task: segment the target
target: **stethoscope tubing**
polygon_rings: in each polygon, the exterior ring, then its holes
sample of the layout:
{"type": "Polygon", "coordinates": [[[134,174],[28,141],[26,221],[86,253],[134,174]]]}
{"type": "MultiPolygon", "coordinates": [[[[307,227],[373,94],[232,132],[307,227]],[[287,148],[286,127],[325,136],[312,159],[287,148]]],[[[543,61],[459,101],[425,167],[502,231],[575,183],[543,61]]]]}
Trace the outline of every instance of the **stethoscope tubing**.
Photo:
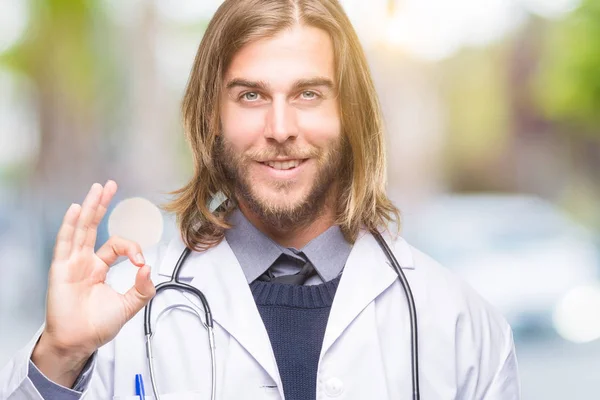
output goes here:
{"type": "Polygon", "coordinates": [[[413,295],[408,281],[401,267],[393,253],[379,232],[375,231],[371,233],[375,238],[388,259],[398,276],[406,297],[408,307],[411,332],[411,367],[413,394],[413,400],[420,400],[419,372],[418,363],[418,332],[416,307],[413,295]]]}
{"type": "Polygon", "coordinates": [[[146,340],[146,352],[149,363],[150,378],[155,399],[160,400],[153,359],[152,338],[153,333],[151,324],[152,306],[154,299],[161,292],[171,289],[175,289],[190,293],[200,299],[204,310],[205,316],[204,323],[208,333],[211,358],[212,376],[211,399],[216,400],[216,359],[215,355],[214,324],[211,311],[210,306],[204,294],[197,288],[188,284],[179,281],[179,274],[180,270],[192,250],[186,247],[179,258],[169,281],[160,284],[156,286],[156,292],[154,297],[146,306],[144,310],[144,333],[146,340]]]}
{"type": "MultiPolygon", "coordinates": [[[[399,263],[388,245],[379,232],[374,231],[370,232],[375,238],[386,257],[397,274],[407,300],[411,333],[411,354],[412,396],[413,400],[420,400],[419,372],[418,361],[418,331],[416,306],[410,285],[399,263]]],[[[179,282],[179,271],[192,250],[186,247],[179,258],[169,281],[157,285],[155,297],[161,292],[168,289],[178,289],[192,294],[198,297],[202,303],[205,314],[205,322],[209,335],[211,350],[211,361],[213,369],[211,399],[216,399],[216,373],[215,369],[213,321],[212,315],[208,301],[202,292],[193,286],[179,282]]],[[[150,366],[151,380],[155,398],[159,399],[158,389],[156,383],[151,342],[152,333],[151,321],[152,299],[144,309],[144,331],[146,339],[146,351],[150,366]]]]}

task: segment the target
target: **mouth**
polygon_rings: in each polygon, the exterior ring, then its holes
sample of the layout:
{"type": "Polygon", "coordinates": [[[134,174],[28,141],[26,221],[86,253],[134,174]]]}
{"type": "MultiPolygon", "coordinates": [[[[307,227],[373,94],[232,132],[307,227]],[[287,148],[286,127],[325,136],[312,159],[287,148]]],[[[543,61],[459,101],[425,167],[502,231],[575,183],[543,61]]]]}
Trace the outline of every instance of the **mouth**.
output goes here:
{"type": "Polygon", "coordinates": [[[290,170],[296,168],[306,161],[308,159],[292,159],[288,160],[273,160],[260,162],[264,165],[276,170],[290,170]]]}

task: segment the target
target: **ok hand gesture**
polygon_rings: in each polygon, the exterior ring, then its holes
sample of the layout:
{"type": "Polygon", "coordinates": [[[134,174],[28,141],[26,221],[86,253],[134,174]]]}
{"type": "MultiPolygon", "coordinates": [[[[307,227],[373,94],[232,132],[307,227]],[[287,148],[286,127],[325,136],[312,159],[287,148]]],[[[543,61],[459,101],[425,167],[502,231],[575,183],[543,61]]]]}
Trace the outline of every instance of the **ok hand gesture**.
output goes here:
{"type": "Polygon", "coordinates": [[[104,187],[97,183],[92,186],[82,205],[73,204],[67,211],[57,236],[53,260],[49,271],[46,320],[45,328],[32,355],[32,360],[49,379],[64,386],[71,386],[88,358],[94,351],[114,338],[125,323],[144,307],[155,294],[155,289],[150,277],[150,267],[146,265],[140,247],[137,243],[113,236],[95,253],[97,229],[117,189],[115,181],[108,181],[104,187]],[[127,256],[138,269],[133,286],[124,294],[120,294],[105,283],[107,272],[119,256],[127,256]]]}

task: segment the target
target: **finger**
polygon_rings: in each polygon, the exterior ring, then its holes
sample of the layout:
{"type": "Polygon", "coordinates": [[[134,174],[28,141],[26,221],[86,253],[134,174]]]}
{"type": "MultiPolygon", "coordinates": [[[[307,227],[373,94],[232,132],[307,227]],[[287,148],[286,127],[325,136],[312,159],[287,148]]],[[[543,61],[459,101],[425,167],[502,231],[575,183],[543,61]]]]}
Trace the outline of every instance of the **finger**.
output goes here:
{"type": "Polygon", "coordinates": [[[103,189],[101,185],[97,183],[94,183],[91,188],[82,204],[82,209],[77,224],[73,240],[71,252],[79,250],[83,247],[88,231],[90,228],[98,206],[103,189]]]}
{"type": "Polygon", "coordinates": [[[105,215],[109,205],[117,190],[117,186],[116,182],[109,180],[104,186],[96,212],[88,230],[84,244],[84,248],[94,249],[97,237],[97,229],[100,223],[105,215]]]}
{"type": "Polygon", "coordinates": [[[55,246],[54,255],[54,260],[64,260],[68,258],[71,250],[73,236],[76,228],[76,224],[81,211],[81,206],[74,203],[68,209],[64,216],[62,225],[59,229],[55,246]]]}
{"type": "Polygon", "coordinates": [[[142,253],[141,246],[136,242],[116,236],[112,236],[96,253],[99,258],[109,266],[113,264],[119,256],[127,256],[133,264],[140,267],[146,264],[142,253]]]}
{"type": "Polygon", "coordinates": [[[150,278],[151,268],[146,265],[139,269],[136,275],[134,286],[127,291],[124,295],[126,305],[127,320],[129,320],[149,302],[155,294],[156,290],[154,285],[150,278]]]}

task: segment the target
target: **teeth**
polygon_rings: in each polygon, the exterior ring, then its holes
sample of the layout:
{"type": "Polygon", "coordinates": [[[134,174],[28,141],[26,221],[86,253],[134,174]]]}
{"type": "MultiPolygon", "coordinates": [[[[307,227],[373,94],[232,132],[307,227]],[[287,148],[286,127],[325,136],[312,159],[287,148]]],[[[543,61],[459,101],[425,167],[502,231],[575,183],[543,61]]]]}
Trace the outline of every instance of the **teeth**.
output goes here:
{"type": "Polygon", "coordinates": [[[279,170],[285,170],[297,167],[301,162],[300,160],[291,160],[287,161],[268,161],[264,163],[272,168],[279,170]]]}

